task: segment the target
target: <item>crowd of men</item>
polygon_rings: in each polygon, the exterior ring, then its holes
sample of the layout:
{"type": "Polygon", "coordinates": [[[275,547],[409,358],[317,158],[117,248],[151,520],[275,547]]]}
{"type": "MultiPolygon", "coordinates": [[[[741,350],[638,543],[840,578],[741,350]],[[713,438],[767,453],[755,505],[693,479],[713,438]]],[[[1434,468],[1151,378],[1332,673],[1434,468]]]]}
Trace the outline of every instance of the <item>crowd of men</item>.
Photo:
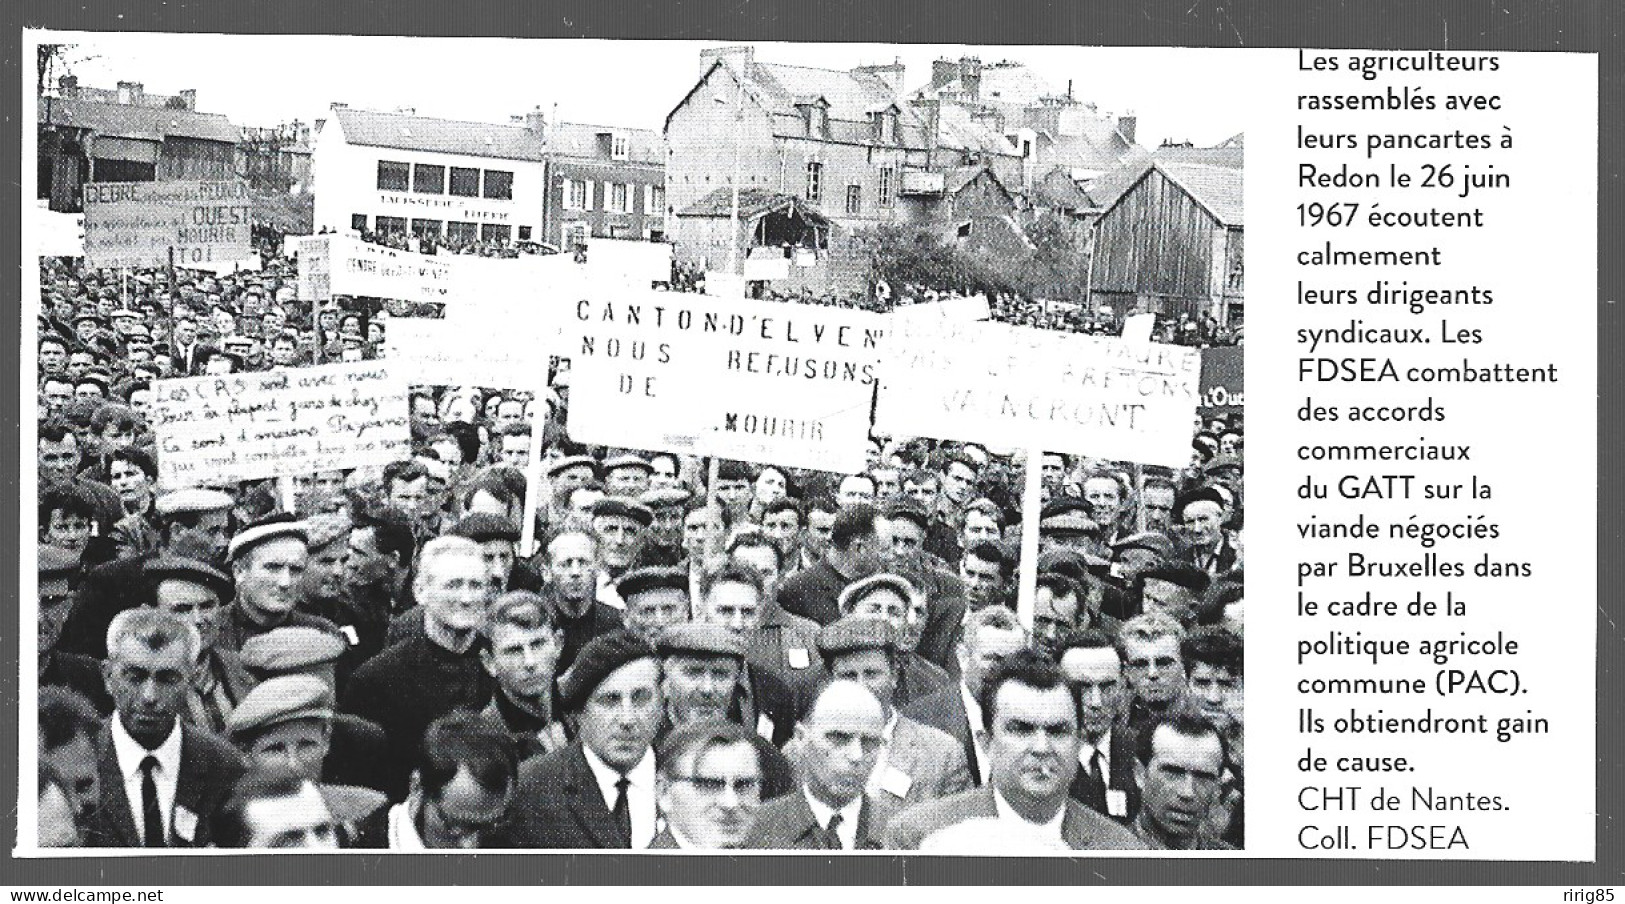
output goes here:
{"type": "Polygon", "coordinates": [[[1030,626],[1017,616],[1024,460],[977,444],[877,436],[861,474],[834,474],[575,444],[564,431],[568,378],[542,395],[465,387],[415,387],[411,399],[412,456],[380,470],[333,471],[217,487],[160,488],[150,409],[166,378],[387,355],[378,302],[300,303],[292,262],[271,257],[260,272],[85,271],[76,260],[43,260],[39,352],[39,843],[115,847],[910,849],[985,853],[1061,849],[1223,849],[1243,842],[1242,424],[1236,415],[1197,424],[1190,467],[1169,471],[1058,453],[1042,457],[1043,501],[1030,626]],[[543,445],[532,549],[521,548],[532,436],[543,445]]]}

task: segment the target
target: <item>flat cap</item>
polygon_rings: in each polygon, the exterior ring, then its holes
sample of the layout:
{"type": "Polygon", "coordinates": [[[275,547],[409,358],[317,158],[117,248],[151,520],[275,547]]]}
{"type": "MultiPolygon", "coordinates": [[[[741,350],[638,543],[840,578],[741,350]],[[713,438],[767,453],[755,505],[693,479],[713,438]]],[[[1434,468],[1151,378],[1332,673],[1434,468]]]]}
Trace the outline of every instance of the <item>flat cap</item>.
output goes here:
{"type": "Polygon", "coordinates": [[[349,517],[341,513],[328,512],[315,515],[305,520],[307,539],[310,550],[320,549],[342,538],[347,538],[353,525],[349,517]]]}
{"type": "Polygon", "coordinates": [[[648,490],[637,497],[640,503],[652,509],[683,505],[693,498],[693,493],[685,487],[675,486],[648,490]]]}
{"type": "Polygon", "coordinates": [[[821,629],[817,634],[816,643],[821,655],[832,656],[869,650],[878,650],[896,652],[899,648],[899,638],[895,626],[888,620],[872,616],[846,615],[821,629]]]}
{"type": "Polygon", "coordinates": [[[690,577],[687,569],[675,567],[643,567],[627,571],[615,583],[615,588],[619,596],[624,600],[637,594],[660,590],[679,590],[687,594],[690,589],[690,577]]]}
{"type": "Polygon", "coordinates": [[[1174,554],[1174,548],[1171,540],[1164,533],[1157,531],[1144,531],[1121,539],[1111,545],[1114,553],[1120,553],[1132,549],[1141,549],[1153,552],[1165,559],[1171,558],[1174,554]]]}
{"type": "Polygon", "coordinates": [[[1183,495],[1177,499],[1172,511],[1172,517],[1176,520],[1182,520],[1184,510],[1190,505],[1199,502],[1211,502],[1223,508],[1230,504],[1230,500],[1225,493],[1214,487],[1203,487],[1183,495]]]}
{"type": "Polygon", "coordinates": [[[917,596],[917,591],[909,581],[899,575],[881,572],[852,583],[842,590],[838,599],[838,609],[844,614],[848,613],[853,606],[872,593],[882,590],[891,590],[910,600],[917,596]]]}
{"type": "Polygon", "coordinates": [[[224,572],[204,562],[180,556],[164,555],[148,561],[142,571],[154,587],[164,580],[181,580],[204,587],[215,592],[222,601],[230,600],[233,590],[232,581],[224,572]]]}
{"type": "Polygon", "coordinates": [[[923,530],[930,530],[930,516],[921,504],[909,498],[903,498],[890,502],[884,509],[884,515],[888,520],[906,519],[915,523],[923,530]]]}
{"type": "Polygon", "coordinates": [[[652,510],[640,503],[616,497],[607,497],[592,505],[592,517],[619,517],[634,520],[646,528],[652,524],[654,516],[652,510]]]}
{"type": "Polygon", "coordinates": [[[1098,533],[1101,526],[1089,515],[1087,503],[1076,499],[1065,500],[1053,500],[1045,505],[1041,511],[1039,526],[1041,532],[1063,532],[1098,533]]]}
{"type": "Polygon", "coordinates": [[[461,519],[447,532],[451,535],[464,537],[481,543],[492,540],[517,541],[521,538],[521,529],[512,519],[493,513],[481,512],[468,515],[461,519]]]}
{"type": "Polygon", "coordinates": [[[237,737],[297,719],[315,719],[330,720],[334,716],[335,704],[333,691],[324,680],[309,675],[286,675],[268,679],[253,688],[232,711],[226,722],[228,735],[237,737]]]}
{"type": "Polygon", "coordinates": [[[641,659],[658,657],[656,650],[644,640],[626,629],[618,629],[598,636],[583,647],[572,666],[558,681],[561,701],[569,711],[579,711],[599,685],[614,672],[626,665],[641,659]]]}
{"type": "Polygon", "coordinates": [[[256,671],[275,674],[283,674],[335,661],[345,652],[346,644],[343,638],[328,631],[306,626],[283,626],[248,639],[241,648],[240,657],[243,665],[256,671]]]}
{"type": "Polygon", "coordinates": [[[1229,453],[1222,453],[1215,456],[1203,466],[1204,473],[1211,473],[1228,468],[1232,468],[1239,471],[1243,469],[1243,462],[1240,456],[1229,453]]]}
{"type": "Polygon", "coordinates": [[[109,320],[132,319],[140,319],[142,315],[137,311],[126,307],[122,307],[111,312],[109,316],[109,320]]]}
{"type": "Polygon", "coordinates": [[[654,469],[652,464],[642,457],[634,454],[622,454],[607,459],[603,465],[603,470],[606,474],[616,469],[628,467],[641,469],[648,473],[652,474],[654,469]]]}
{"type": "Polygon", "coordinates": [[[308,529],[306,523],[289,514],[277,514],[261,520],[247,527],[232,538],[228,548],[228,560],[234,562],[243,554],[255,547],[269,541],[282,538],[296,538],[309,545],[308,529]]]}
{"type": "Polygon", "coordinates": [[[197,513],[227,510],[233,506],[234,501],[228,494],[214,490],[194,488],[178,490],[158,496],[154,504],[156,512],[162,516],[186,513],[197,513]]]}
{"type": "Polygon", "coordinates": [[[38,548],[38,577],[42,580],[70,575],[78,571],[81,563],[81,555],[59,547],[41,544],[38,548]]]}
{"type": "Polygon", "coordinates": [[[690,622],[683,622],[670,625],[664,629],[657,641],[656,648],[661,655],[693,655],[711,657],[727,657],[743,659],[746,653],[743,639],[735,632],[720,625],[690,622]]]}
{"type": "Polygon", "coordinates": [[[743,462],[731,460],[725,460],[718,463],[718,481],[744,481],[749,482],[754,480],[754,475],[750,467],[743,462]]]}
{"type": "Polygon", "coordinates": [[[550,477],[555,477],[567,470],[579,467],[587,467],[591,469],[596,477],[599,472],[598,462],[590,456],[582,455],[575,455],[561,458],[553,461],[547,465],[546,473],[550,477]]]}

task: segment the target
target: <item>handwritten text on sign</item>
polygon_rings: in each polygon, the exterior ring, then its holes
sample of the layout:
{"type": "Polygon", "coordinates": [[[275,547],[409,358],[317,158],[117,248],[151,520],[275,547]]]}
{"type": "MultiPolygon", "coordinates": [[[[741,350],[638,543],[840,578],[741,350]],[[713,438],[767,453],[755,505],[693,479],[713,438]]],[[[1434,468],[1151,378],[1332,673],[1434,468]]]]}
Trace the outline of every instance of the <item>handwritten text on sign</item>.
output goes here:
{"type": "Polygon", "coordinates": [[[863,467],[870,405],[885,327],[884,317],[867,312],[760,301],[631,290],[590,294],[565,307],[547,305],[561,317],[562,353],[573,360],[568,431],[578,441],[730,457],[742,460],[838,471],[858,471],[863,467]]]}
{"type": "Polygon", "coordinates": [[[988,323],[960,323],[950,328],[894,333],[889,344],[876,418],[877,431],[1069,451],[1107,458],[1173,466],[1187,463],[1200,374],[1200,354],[1191,349],[988,323]]]}
{"type": "Polygon", "coordinates": [[[470,321],[490,321],[470,311],[455,319],[394,318],[388,322],[388,356],[392,362],[398,362],[412,385],[441,385],[476,386],[537,391],[546,384],[549,361],[548,343],[539,331],[530,329],[534,320],[519,318],[469,327],[470,321]]]}
{"type": "Polygon", "coordinates": [[[160,181],[132,183],[88,183],[84,186],[85,256],[90,267],[154,267],[168,265],[173,250],[173,263],[179,267],[192,267],[212,261],[241,261],[250,255],[251,204],[245,182],[160,181]]]}
{"type": "Polygon", "coordinates": [[[341,235],[328,235],[330,254],[330,291],[335,294],[385,298],[416,302],[445,302],[453,300],[455,257],[434,256],[384,247],[341,235]]]}
{"type": "Polygon", "coordinates": [[[151,418],[157,440],[160,483],[167,488],[220,483],[387,463],[410,455],[406,386],[383,361],[336,364],[266,373],[233,374],[157,381],[151,418]]]}

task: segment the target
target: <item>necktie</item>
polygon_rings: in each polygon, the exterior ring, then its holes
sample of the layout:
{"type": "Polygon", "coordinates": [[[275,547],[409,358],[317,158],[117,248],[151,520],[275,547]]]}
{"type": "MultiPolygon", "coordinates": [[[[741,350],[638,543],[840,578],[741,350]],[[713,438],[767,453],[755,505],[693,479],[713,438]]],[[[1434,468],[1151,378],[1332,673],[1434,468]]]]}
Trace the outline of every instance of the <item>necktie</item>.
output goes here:
{"type": "Polygon", "coordinates": [[[1090,775],[1094,783],[1099,786],[1104,786],[1104,782],[1102,764],[1102,756],[1100,751],[1097,747],[1092,753],[1089,764],[1090,775]]]}
{"type": "Polygon", "coordinates": [[[145,847],[166,847],[154,773],[159,764],[155,756],[149,755],[142,760],[140,767],[142,774],[142,822],[145,847]]]}
{"type": "Polygon", "coordinates": [[[628,794],[630,782],[628,777],[623,775],[616,781],[617,796],[612,815],[627,849],[632,846],[632,833],[628,794]]]}
{"type": "Polygon", "coordinates": [[[844,845],[838,833],[838,829],[843,821],[842,813],[836,812],[832,816],[825,830],[825,849],[838,850],[843,849],[844,845]]]}

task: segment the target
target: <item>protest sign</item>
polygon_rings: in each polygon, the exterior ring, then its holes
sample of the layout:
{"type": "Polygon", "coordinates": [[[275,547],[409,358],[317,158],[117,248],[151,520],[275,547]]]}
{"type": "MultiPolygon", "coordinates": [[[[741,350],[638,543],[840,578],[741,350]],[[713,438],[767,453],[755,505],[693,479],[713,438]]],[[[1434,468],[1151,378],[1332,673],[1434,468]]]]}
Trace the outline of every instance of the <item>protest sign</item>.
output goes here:
{"type": "Polygon", "coordinates": [[[1201,352],[1202,361],[1200,383],[1200,414],[1205,417],[1242,412],[1244,403],[1244,347],[1209,347],[1201,352]]]}
{"type": "Polygon", "coordinates": [[[85,238],[84,252],[90,267],[159,267],[172,263],[178,267],[198,267],[209,262],[242,260],[250,255],[251,204],[246,183],[231,181],[162,181],[126,183],[87,183],[84,187],[85,238]]]}
{"type": "Polygon", "coordinates": [[[226,484],[237,481],[361,466],[378,466],[410,455],[406,386],[388,362],[372,361],[257,373],[230,374],[157,381],[154,385],[154,403],[150,418],[157,440],[160,485],[167,489],[204,484],[226,484]]]}
{"type": "Polygon", "coordinates": [[[80,214],[59,213],[49,210],[47,201],[41,201],[38,206],[24,209],[27,215],[24,234],[32,236],[35,253],[40,256],[67,257],[79,257],[84,255],[84,216],[80,214]]]}
{"type": "Polygon", "coordinates": [[[298,299],[308,301],[324,301],[331,298],[330,276],[331,270],[331,259],[329,235],[288,237],[284,241],[284,254],[297,256],[298,299]]]}
{"type": "Polygon", "coordinates": [[[589,278],[627,284],[636,288],[647,289],[654,282],[666,283],[671,280],[672,245],[660,242],[592,238],[587,241],[585,270],[589,278]]]}
{"type": "Polygon", "coordinates": [[[573,361],[568,430],[575,441],[698,454],[844,472],[862,470],[874,381],[886,322],[881,315],[854,310],[656,292],[610,291],[597,286],[563,311],[561,353],[573,361]]]}
{"type": "Polygon", "coordinates": [[[390,318],[387,329],[388,356],[413,385],[455,385],[538,391],[545,386],[553,343],[531,328],[536,318],[513,319],[493,324],[478,323],[486,318],[471,314],[453,319],[390,318]]]}
{"type": "Polygon", "coordinates": [[[454,278],[452,273],[454,257],[422,254],[387,247],[340,235],[324,236],[328,243],[330,262],[329,284],[332,294],[386,298],[417,302],[447,302],[452,300],[454,278]]]}
{"type": "Polygon", "coordinates": [[[918,327],[928,328],[934,324],[987,320],[992,316],[987,298],[983,295],[952,297],[895,306],[889,316],[893,324],[908,324],[911,328],[918,327]]]}
{"type": "Polygon", "coordinates": [[[1080,452],[1099,457],[1173,466],[1188,462],[1191,425],[1196,405],[1201,360],[1193,349],[989,323],[961,323],[928,331],[900,330],[889,336],[875,426],[882,432],[1080,452]]]}

